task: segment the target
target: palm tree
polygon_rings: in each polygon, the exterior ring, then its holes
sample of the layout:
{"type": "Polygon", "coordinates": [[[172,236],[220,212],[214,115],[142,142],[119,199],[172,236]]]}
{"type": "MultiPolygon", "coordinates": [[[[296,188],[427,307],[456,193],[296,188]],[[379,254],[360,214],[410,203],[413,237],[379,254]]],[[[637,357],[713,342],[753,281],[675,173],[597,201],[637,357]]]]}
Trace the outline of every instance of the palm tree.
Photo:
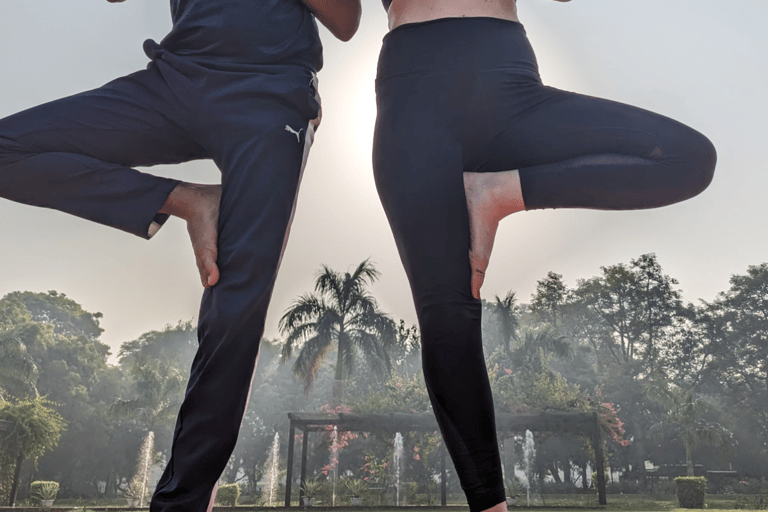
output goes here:
{"type": "Polygon", "coordinates": [[[710,422],[705,419],[708,414],[717,411],[716,407],[702,396],[696,393],[692,387],[681,387],[668,382],[665,377],[657,373],[648,380],[645,387],[646,393],[650,400],[662,407],[666,414],[662,419],[650,427],[649,434],[658,437],[664,434],[670,434],[674,437],[682,437],[685,449],[687,476],[694,476],[694,468],[692,460],[692,450],[697,444],[702,443],[717,446],[724,446],[727,433],[720,424],[710,422]]]}
{"type": "Polygon", "coordinates": [[[496,295],[495,301],[491,306],[494,316],[497,317],[500,323],[504,345],[509,354],[512,349],[511,343],[518,340],[519,317],[519,308],[517,305],[517,300],[514,292],[510,291],[503,299],[496,295]]]}
{"type": "Polygon", "coordinates": [[[324,264],[315,279],[315,294],[305,294],[295,301],[282,317],[279,326],[282,333],[287,336],[282,351],[282,362],[290,359],[295,349],[301,348],[292,368],[295,375],[304,381],[305,393],[309,393],[318,371],[329,350],[336,344],[337,354],[333,390],[333,406],[340,406],[343,395],[343,379],[353,371],[357,357],[362,354],[375,372],[383,376],[392,370],[387,349],[395,340],[396,327],[391,318],[379,310],[377,303],[366,287],[381,275],[371,262],[366,259],[351,274],[336,272],[324,264]]]}
{"type": "Polygon", "coordinates": [[[572,353],[572,347],[568,340],[554,327],[549,325],[536,329],[526,328],[520,333],[519,317],[520,309],[514,292],[510,291],[503,299],[497,295],[494,302],[491,306],[493,315],[499,320],[507,357],[510,363],[520,368],[539,369],[542,365],[542,361],[552,355],[562,358],[570,357],[572,353]]]}

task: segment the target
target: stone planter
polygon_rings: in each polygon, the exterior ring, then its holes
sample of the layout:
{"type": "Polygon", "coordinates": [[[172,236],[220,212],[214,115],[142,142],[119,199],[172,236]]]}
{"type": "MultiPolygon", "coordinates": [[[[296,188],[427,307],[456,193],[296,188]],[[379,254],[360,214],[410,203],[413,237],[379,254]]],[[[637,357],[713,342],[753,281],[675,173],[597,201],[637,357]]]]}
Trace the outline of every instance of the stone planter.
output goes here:
{"type": "Polygon", "coordinates": [[[127,497],[126,500],[128,504],[129,507],[139,507],[140,505],[141,499],[139,498],[135,498],[127,497]]]}
{"type": "Polygon", "coordinates": [[[515,497],[507,497],[506,500],[507,505],[509,506],[513,506],[516,504],[517,498],[515,497]]]}
{"type": "Polygon", "coordinates": [[[361,506],[363,501],[362,498],[358,497],[353,497],[349,499],[351,499],[351,502],[352,506],[361,506]]]}
{"type": "Polygon", "coordinates": [[[316,498],[303,497],[303,502],[304,506],[308,506],[309,507],[314,506],[314,505],[316,498]]]}
{"type": "Polygon", "coordinates": [[[42,507],[45,508],[51,508],[55,500],[51,499],[52,500],[41,500],[42,507]]]}

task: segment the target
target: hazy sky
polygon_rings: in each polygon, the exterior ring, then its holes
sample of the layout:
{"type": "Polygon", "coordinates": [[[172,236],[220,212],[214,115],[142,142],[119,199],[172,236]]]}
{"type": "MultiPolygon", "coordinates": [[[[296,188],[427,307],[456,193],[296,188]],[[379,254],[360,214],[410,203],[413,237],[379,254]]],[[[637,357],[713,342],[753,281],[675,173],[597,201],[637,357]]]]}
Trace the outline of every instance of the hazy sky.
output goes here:
{"type": "MultiPolygon", "coordinates": [[[[728,287],[729,276],[768,259],[768,128],[768,28],[768,0],[574,0],[567,4],[543,0],[520,0],[519,15],[536,50],[543,79],[548,85],[640,106],[680,120],[706,134],[717,146],[719,161],[713,184],[700,196],[672,207],[642,212],[546,211],[519,213],[502,222],[483,292],[485,299],[514,290],[525,303],[548,270],[563,274],[567,285],[599,274],[599,268],[655,251],[664,270],[679,281],[686,301],[709,300],[728,287]]],[[[322,28],[326,65],[319,77],[325,115],[308,162],[291,235],[268,316],[266,336],[276,337],[279,317],[298,295],[309,291],[321,262],[343,271],[370,257],[383,274],[373,291],[385,311],[412,324],[416,321],[408,286],[373,183],[370,152],[375,112],[373,84],[380,41],[386,30],[386,17],[379,0],[364,0],[363,22],[359,33],[349,44],[336,41],[322,28]]],[[[0,296],[18,290],[63,292],[89,310],[103,312],[104,339],[116,353],[120,343],[179,320],[196,319],[201,290],[184,223],[172,218],[151,242],[56,212],[24,206],[0,199],[0,296]]],[[[123,4],[109,4],[103,0],[0,0],[0,118],[38,104],[89,89],[147,66],[141,43],[148,37],[159,41],[170,28],[169,3],[162,0],[128,0],[123,4]]],[[[152,173],[200,182],[218,182],[220,173],[210,161],[153,168],[152,173]]]]}

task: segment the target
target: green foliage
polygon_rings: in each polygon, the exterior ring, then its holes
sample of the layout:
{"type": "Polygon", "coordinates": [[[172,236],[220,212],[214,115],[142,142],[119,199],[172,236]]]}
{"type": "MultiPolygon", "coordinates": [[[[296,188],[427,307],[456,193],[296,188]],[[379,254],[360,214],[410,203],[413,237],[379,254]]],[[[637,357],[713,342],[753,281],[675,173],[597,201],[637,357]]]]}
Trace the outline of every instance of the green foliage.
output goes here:
{"type": "Polygon", "coordinates": [[[322,492],[323,484],[322,482],[314,478],[307,478],[301,487],[306,498],[311,498],[316,497],[322,492]]]}
{"type": "Polygon", "coordinates": [[[128,484],[123,491],[123,494],[128,498],[136,499],[136,500],[140,499],[147,493],[147,489],[143,481],[139,477],[134,477],[128,484]]]}
{"type": "Polygon", "coordinates": [[[31,458],[37,462],[37,458],[56,447],[66,426],[66,421],[49,405],[55,405],[44,397],[37,397],[28,399],[18,400],[13,399],[0,403],[0,420],[10,422],[11,427],[8,432],[0,432],[0,462],[3,468],[0,472],[0,489],[11,497],[7,503],[12,506],[15,498],[13,490],[18,488],[18,479],[13,480],[13,476],[18,466],[26,460],[31,458]]]}
{"type": "Polygon", "coordinates": [[[241,492],[240,487],[238,483],[234,483],[230,484],[220,485],[217,490],[216,501],[224,505],[233,507],[236,506],[241,492]]]}
{"type": "Polygon", "coordinates": [[[379,413],[383,411],[390,412],[413,413],[426,413],[431,412],[431,405],[422,373],[421,372],[409,378],[396,375],[389,379],[380,391],[374,391],[352,403],[352,407],[356,413],[379,413]]]}
{"type": "Polygon", "coordinates": [[[343,481],[344,486],[352,497],[360,497],[366,494],[368,490],[369,486],[367,482],[360,478],[345,478],[343,481]]]}
{"type": "Polygon", "coordinates": [[[706,491],[706,478],[702,477],[695,477],[687,476],[685,477],[679,477],[675,478],[676,488],[676,493],[680,507],[685,508],[704,508],[704,499],[706,491]]]}
{"type": "Polygon", "coordinates": [[[30,498],[40,501],[49,500],[55,500],[60,487],[58,482],[52,481],[33,481],[30,486],[30,498]]]}
{"type": "Polygon", "coordinates": [[[36,458],[56,447],[66,426],[66,421],[50,406],[57,405],[49,401],[44,396],[30,399],[0,402],[0,420],[10,421],[13,425],[9,433],[2,434],[1,450],[8,450],[12,453],[21,455],[23,459],[36,458]]]}

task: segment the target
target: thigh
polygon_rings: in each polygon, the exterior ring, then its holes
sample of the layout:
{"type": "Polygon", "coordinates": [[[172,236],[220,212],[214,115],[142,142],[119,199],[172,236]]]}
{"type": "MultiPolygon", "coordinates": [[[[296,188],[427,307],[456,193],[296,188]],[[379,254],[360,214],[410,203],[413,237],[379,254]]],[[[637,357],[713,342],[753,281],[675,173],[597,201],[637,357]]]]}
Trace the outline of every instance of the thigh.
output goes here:
{"type": "Polygon", "coordinates": [[[527,207],[579,207],[605,209],[630,209],[663,206],[694,196],[706,187],[711,180],[716,158],[714,148],[708,139],[693,129],[667,117],[629,105],[541,86],[536,105],[499,123],[499,133],[489,147],[485,170],[492,171],[519,169],[527,207]]]}
{"type": "Polygon", "coordinates": [[[461,149],[443,119],[429,112],[429,96],[420,95],[418,90],[407,86],[398,88],[398,92],[380,91],[379,108],[374,141],[374,173],[376,185],[412,289],[418,313],[424,306],[438,302],[472,300],[470,287],[471,275],[468,253],[470,245],[468,216],[463,181],[463,166],[461,149]]]}
{"type": "Polygon", "coordinates": [[[184,116],[184,110],[162,77],[154,63],[149,68],[117,79],[99,88],[37,106],[0,120],[0,139],[6,148],[10,147],[16,153],[30,154],[51,153],[74,154],[128,167],[177,163],[206,157],[202,147],[193,141],[185,127],[188,121],[184,116]]]}
{"type": "Polygon", "coordinates": [[[257,302],[261,303],[265,310],[287,239],[295,208],[299,187],[314,135],[310,120],[320,108],[309,79],[282,79],[275,77],[265,83],[261,78],[255,82],[222,84],[199,114],[209,121],[198,128],[207,150],[222,172],[222,195],[219,222],[218,262],[222,277],[212,294],[225,297],[228,290],[249,297],[232,308],[232,314],[257,302]]]}
{"type": "Polygon", "coordinates": [[[601,154],[620,154],[651,158],[671,149],[677,139],[691,129],[667,117],[632,106],[604,99],[559,90],[541,85],[537,93],[537,104],[521,113],[500,120],[500,132],[489,149],[488,170],[516,169],[551,163],[582,156],[601,154]]]}

